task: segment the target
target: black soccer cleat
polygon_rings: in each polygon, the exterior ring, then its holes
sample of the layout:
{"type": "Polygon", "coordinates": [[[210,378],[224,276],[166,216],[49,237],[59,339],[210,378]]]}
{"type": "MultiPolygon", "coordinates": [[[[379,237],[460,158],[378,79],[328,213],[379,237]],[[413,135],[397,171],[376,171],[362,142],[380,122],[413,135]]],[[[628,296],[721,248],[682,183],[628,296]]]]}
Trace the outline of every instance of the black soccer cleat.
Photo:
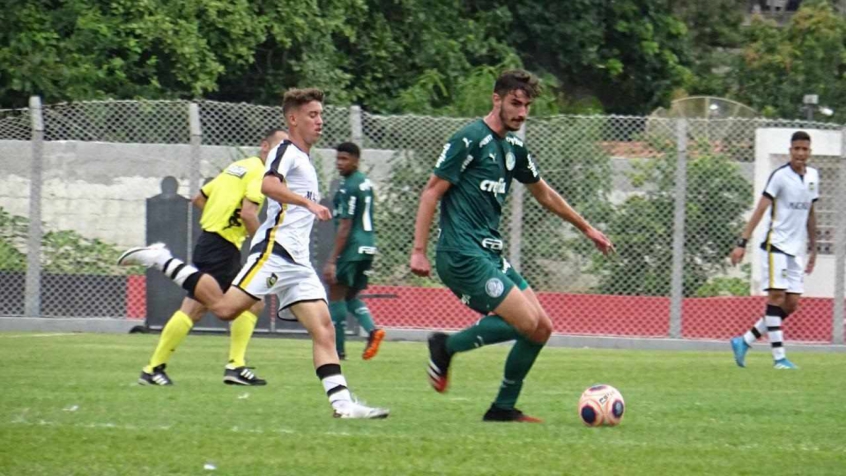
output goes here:
{"type": "Polygon", "coordinates": [[[427,371],[430,383],[435,390],[440,393],[444,393],[447,389],[448,385],[448,372],[452,356],[448,353],[446,343],[449,334],[439,332],[431,333],[428,339],[428,343],[430,359],[427,371]]]}
{"type": "Polygon", "coordinates": [[[166,386],[173,385],[172,381],[165,372],[166,364],[162,364],[152,369],[152,373],[148,373],[142,370],[142,372],[138,380],[138,384],[145,385],[166,386]]]}
{"type": "Polygon", "coordinates": [[[243,366],[232,369],[226,367],[224,374],[223,382],[228,385],[255,386],[263,386],[267,384],[266,380],[258,378],[252,371],[252,367],[243,366]]]}
{"type": "Polygon", "coordinates": [[[483,422],[515,422],[538,423],[542,423],[542,420],[537,418],[526,415],[521,411],[515,408],[505,409],[492,405],[483,417],[483,422]]]}

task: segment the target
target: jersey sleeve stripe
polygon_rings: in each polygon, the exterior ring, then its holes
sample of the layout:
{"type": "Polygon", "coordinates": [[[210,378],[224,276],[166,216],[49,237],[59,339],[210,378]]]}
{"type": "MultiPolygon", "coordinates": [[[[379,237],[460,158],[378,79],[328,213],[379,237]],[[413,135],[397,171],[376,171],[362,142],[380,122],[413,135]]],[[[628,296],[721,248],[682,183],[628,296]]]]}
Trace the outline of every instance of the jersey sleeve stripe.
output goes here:
{"type": "Polygon", "coordinates": [[[278,169],[280,165],[285,152],[287,149],[290,143],[286,141],[278,146],[276,155],[269,168],[265,175],[273,175],[279,178],[284,180],[284,177],[278,173],[278,169]]]}
{"type": "MultiPolygon", "coordinates": [[[[775,175],[781,170],[790,165],[791,164],[787,163],[775,169],[769,176],[764,188],[765,191],[769,186],[775,175]]],[[[765,192],[764,193],[764,195],[773,198],[772,196],[765,192]]]]}

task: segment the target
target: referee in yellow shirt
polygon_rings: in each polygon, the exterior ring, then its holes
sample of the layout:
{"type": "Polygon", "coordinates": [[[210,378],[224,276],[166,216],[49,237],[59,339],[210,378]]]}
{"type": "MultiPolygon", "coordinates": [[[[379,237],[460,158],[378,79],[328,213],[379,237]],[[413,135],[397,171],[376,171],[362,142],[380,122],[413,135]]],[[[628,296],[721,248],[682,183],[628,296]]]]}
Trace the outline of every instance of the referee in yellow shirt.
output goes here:
{"type": "MultiPolygon", "coordinates": [[[[232,163],[214,179],[201,188],[201,192],[191,200],[194,205],[203,210],[200,223],[202,233],[195,246],[193,254],[193,264],[197,269],[214,277],[223,289],[227,289],[242,267],[240,248],[247,235],[252,236],[259,226],[258,216],[264,197],[261,193],[261,185],[265,170],[265,161],[270,150],[287,138],[287,134],[281,129],[271,129],[263,136],[258,157],[251,157],[232,163]]],[[[138,383],[145,385],[172,385],[172,381],[165,372],[166,365],[170,357],[188,334],[195,323],[199,321],[206,312],[206,308],[189,294],[183,301],[180,309],[175,312],[163,329],[158,345],[147,366],[143,368],[138,383]]],[[[257,377],[246,365],[245,359],[246,349],[264,305],[262,300],[232,322],[229,361],[225,368],[223,381],[227,384],[252,386],[265,385],[266,381],[257,377]]]]}

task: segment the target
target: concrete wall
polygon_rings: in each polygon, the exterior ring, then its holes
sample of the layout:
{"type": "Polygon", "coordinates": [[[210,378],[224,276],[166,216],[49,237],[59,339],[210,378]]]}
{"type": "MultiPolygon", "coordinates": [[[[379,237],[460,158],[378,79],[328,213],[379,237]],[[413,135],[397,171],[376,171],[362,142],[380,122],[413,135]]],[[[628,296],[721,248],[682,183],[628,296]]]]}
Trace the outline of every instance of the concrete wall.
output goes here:
{"type": "MultiPolygon", "coordinates": [[[[175,176],[180,182],[180,195],[188,196],[189,186],[190,146],[178,144],[123,144],[88,142],[58,141],[44,143],[44,155],[42,188],[43,204],[42,215],[46,230],[74,230],[89,238],[98,238],[122,247],[137,246],[145,242],[145,200],[161,192],[161,181],[164,176],[175,176]]],[[[31,143],[27,141],[0,141],[0,206],[13,215],[27,216],[29,211],[31,143]]],[[[201,151],[201,177],[213,177],[231,162],[255,154],[258,149],[215,146],[202,146],[201,151]]],[[[390,151],[365,151],[365,170],[371,170],[374,180],[383,181],[387,175],[387,160],[391,155],[390,151]]],[[[322,167],[323,186],[328,187],[329,180],[334,176],[334,150],[318,149],[314,155],[316,163],[322,167]]]]}
{"type": "MultiPolygon", "coordinates": [[[[89,238],[98,238],[123,248],[145,244],[145,199],[160,193],[162,177],[173,176],[179,180],[181,195],[188,196],[189,184],[190,146],[186,144],[128,144],[66,141],[54,141],[44,143],[43,200],[42,216],[47,230],[74,230],[89,238]]],[[[0,207],[15,215],[28,216],[32,143],[27,141],[0,141],[0,207]]],[[[213,177],[229,163],[256,153],[257,149],[216,146],[202,146],[201,151],[201,177],[213,177]]],[[[396,151],[363,149],[362,166],[377,188],[389,179],[390,161],[396,151]]],[[[612,158],[613,184],[612,201],[619,204],[634,191],[626,174],[632,170],[632,159],[612,158]]],[[[334,149],[316,149],[312,155],[321,172],[321,191],[327,194],[330,181],[338,176],[334,168],[334,149]]],[[[741,164],[743,175],[751,181],[753,175],[752,164],[741,164]]]]}

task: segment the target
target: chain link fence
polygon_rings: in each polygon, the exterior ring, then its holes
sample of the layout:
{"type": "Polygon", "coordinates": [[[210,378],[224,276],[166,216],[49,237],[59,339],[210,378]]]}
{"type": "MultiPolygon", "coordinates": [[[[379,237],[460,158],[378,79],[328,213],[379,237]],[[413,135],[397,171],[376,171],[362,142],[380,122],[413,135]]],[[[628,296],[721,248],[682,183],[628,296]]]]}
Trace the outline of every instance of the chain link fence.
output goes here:
{"type": "MultiPolygon", "coordinates": [[[[765,299],[760,292],[759,259],[754,239],[744,264],[733,269],[726,259],[772,170],[787,160],[790,133],[804,128],[813,136],[811,165],[820,169],[820,200],[816,203],[818,269],[806,279],[806,292],[799,309],[785,324],[787,338],[797,341],[843,343],[843,272],[846,253],[846,162],[840,125],[758,119],[686,119],[609,116],[555,116],[531,118],[521,133],[538,164],[543,178],[616,243],[617,255],[604,258],[570,226],[543,209],[518,184],[510,193],[501,225],[508,258],[534,288],[560,334],[721,339],[743,332],[763,313],[765,299]]],[[[281,108],[207,101],[106,101],[40,106],[37,101],[27,110],[0,110],[0,158],[7,173],[0,181],[0,312],[8,316],[144,318],[147,279],[141,269],[117,269],[113,261],[124,248],[150,242],[150,203],[173,203],[185,208],[204,180],[213,177],[232,161],[254,154],[265,130],[281,126],[281,108]]],[[[413,277],[407,265],[419,195],[446,140],[471,118],[373,115],[355,108],[326,107],[324,135],[313,154],[324,196],[329,196],[335,174],[333,146],[349,139],[363,146],[363,168],[376,186],[375,224],[379,249],[368,293],[390,298],[369,301],[376,322],[386,327],[457,329],[478,318],[435,279],[413,277]]],[[[187,219],[184,243],[173,253],[189,258],[196,223],[187,219]]],[[[316,233],[315,245],[326,245],[332,235],[316,233]]],[[[429,253],[432,258],[436,231],[433,227],[429,253]]]]}

